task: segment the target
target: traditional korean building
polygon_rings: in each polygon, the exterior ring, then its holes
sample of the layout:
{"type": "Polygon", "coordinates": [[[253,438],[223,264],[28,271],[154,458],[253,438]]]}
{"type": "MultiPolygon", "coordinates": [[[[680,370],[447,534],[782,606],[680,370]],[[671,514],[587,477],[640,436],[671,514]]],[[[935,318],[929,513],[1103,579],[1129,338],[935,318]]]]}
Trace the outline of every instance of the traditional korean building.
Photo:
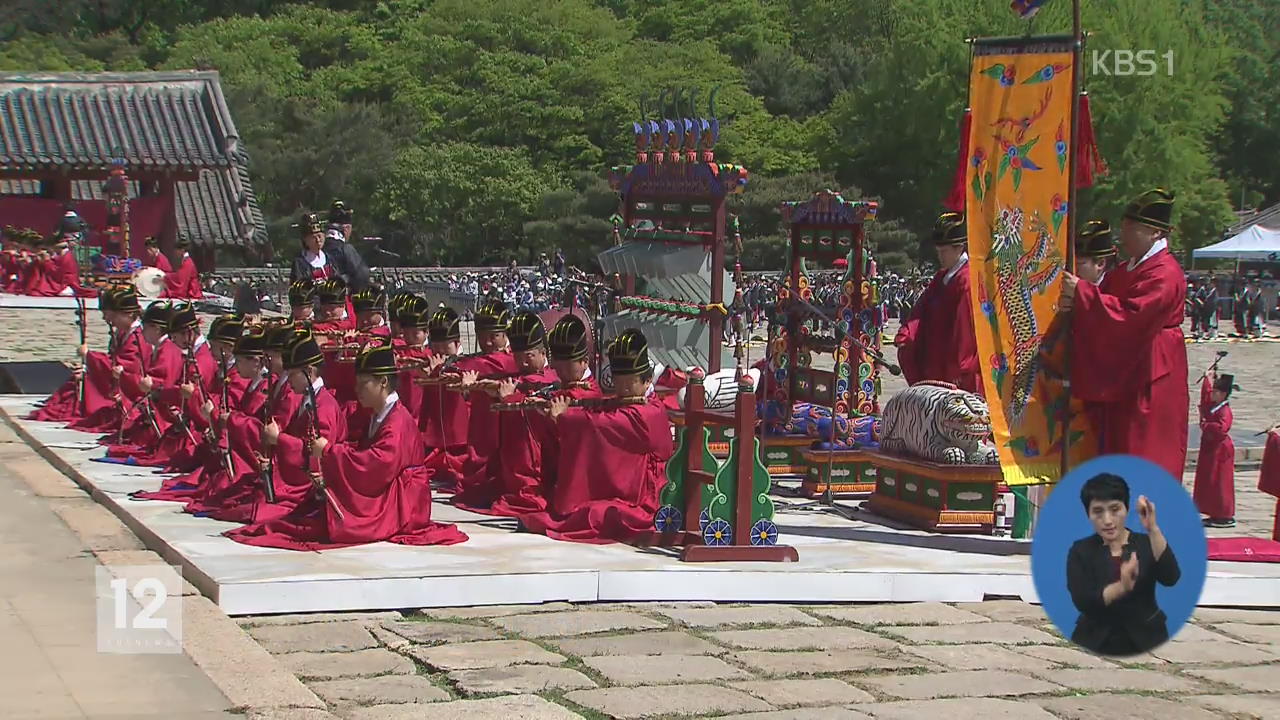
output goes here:
{"type": "Polygon", "coordinates": [[[90,227],[89,245],[93,245],[107,217],[104,185],[113,167],[123,167],[129,182],[129,253],[137,258],[147,235],[159,236],[162,248],[172,257],[174,241],[183,234],[191,241],[191,253],[201,270],[213,269],[216,255],[238,255],[251,260],[267,249],[266,226],[248,176],[248,156],[236,130],[216,72],[196,71],[119,73],[0,73],[0,224],[26,225],[46,233],[52,232],[69,203],[90,227]]]}

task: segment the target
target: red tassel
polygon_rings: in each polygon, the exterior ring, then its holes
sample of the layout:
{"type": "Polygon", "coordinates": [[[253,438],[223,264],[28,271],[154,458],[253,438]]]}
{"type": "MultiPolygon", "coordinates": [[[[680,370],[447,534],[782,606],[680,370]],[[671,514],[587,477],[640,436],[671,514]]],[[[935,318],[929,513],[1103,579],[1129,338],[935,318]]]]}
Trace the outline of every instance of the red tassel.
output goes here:
{"type": "Polygon", "coordinates": [[[964,212],[966,207],[967,187],[967,176],[969,164],[969,141],[971,125],[971,109],[965,108],[960,123],[960,129],[959,152],[952,185],[949,193],[943,204],[946,210],[953,212],[964,212]]]}
{"type": "Polygon", "coordinates": [[[1092,121],[1088,93],[1082,93],[1079,99],[1078,117],[1079,137],[1077,141],[1076,168],[1076,188],[1090,188],[1094,183],[1095,176],[1106,176],[1109,171],[1096,143],[1092,121]]]}

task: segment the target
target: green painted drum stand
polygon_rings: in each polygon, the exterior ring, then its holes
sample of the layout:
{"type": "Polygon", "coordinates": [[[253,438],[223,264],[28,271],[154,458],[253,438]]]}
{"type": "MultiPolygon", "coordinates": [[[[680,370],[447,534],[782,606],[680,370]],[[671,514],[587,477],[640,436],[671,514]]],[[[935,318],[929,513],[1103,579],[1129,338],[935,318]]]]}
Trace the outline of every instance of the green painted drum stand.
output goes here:
{"type": "Polygon", "coordinates": [[[876,471],[867,452],[859,450],[834,451],[805,449],[799,452],[804,468],[801,490],[810,498],[821,496],[827,492],[829,465],[831,476],[835,479],[830,483],[833,496],[853,499],[870,497],[876,486],[876,471]]]}
{"type": "Polygon", "coordinates": [[[996,488],[1003,480],[1000,467],[984,465],[947,465],[879,453],[867,452],[877,475],[876,489],[863,507],[877,514],[903,522],[922,530],[945,533],[991,534],[995,523],[996,488]]]}

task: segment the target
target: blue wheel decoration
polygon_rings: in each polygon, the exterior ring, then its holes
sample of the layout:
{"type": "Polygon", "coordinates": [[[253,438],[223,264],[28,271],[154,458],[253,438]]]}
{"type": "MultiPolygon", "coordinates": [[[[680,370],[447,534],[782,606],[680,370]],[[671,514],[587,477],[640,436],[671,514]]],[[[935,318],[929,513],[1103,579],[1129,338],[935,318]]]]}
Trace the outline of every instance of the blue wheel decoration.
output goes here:
{"type": "Polygon", "coordinates": [[[874,384],[871,379],[867,379],[861,385],[862,389],[865,394],[870,395],[874,393],[874,384]]]}
{"type": "Polygon", "coordinates": [[[711,521],[710,517],[706,509],[703,509],[699,515],[699,527],[701,532],[705,533],[708,525],[711,521]]]}
{"type": "Polygon", "coordinates": [[[704,544],[708,546],[727,546],[732,544],[733,536],[732,528],[728,522],[723,520],[714,520],[707,525],[703,532],[703,536],[704,544]]]}
{"type": "Polygon", "coordinates": [[[655,528],[657,532],[664,533],[676,532],[682,529],[683,523],[683,516],[681,511],[676,507],[669,505],[664,505],[660,507],[655,515],[655,528]]]}
{"type": "Polygon", "coordinates": [[[752,546],[771,546],[777,544],[778,533],[778,529],[775,523],[768,519],[760,519],[752,526],[750,541],[752,546]]]}

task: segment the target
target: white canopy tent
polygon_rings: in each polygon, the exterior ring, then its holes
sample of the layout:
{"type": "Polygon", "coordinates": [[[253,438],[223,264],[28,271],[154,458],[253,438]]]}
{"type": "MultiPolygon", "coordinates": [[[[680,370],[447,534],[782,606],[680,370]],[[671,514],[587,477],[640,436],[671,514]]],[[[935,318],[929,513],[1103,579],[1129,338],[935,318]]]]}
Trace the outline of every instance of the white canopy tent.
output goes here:
{"type": "Polygon", "coordinates": [[[1237,260],[1272,261],[1280,261],[1280,230],[1267,229],[1259,225],[1253,225],[1231,238],[1209,246],[1193,250],[1193,258],[1228,258],[1237,260]]]}

